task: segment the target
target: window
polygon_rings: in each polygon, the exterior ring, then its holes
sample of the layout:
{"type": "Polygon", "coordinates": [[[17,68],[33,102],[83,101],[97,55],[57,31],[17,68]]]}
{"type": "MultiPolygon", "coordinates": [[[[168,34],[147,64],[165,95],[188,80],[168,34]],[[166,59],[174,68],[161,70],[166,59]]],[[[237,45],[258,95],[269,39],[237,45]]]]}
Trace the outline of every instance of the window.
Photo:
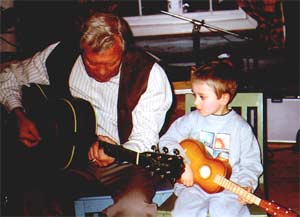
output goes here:
{"type": "Polygon", "coordinates": [[[230,0],[149,0],[129,0],[125,1],[120,0],[118,1],[114,1],[115,4],[119,5],[119,11],[122,16],[138,16],[149,15],[160,14],[160,10],[169,11],[173,5],[176,8],[181,8],[185,12],[198,12],[209,11],[232,10],[237,10],[238,8],[236,1],[230,0]]]}
{"type": "MultiPolygon", "coordinates": [[[[130,25],[135,36],[147,36],[164,35],[183,34],[190,33],[193,28],[193,23],[161,13],[161,10],[166,11],[186,17],[190,19],[202,20],[213,26],[229,30],[246,30],[255,29],[257,25],[256,21],[247,15],[242,9],[238,7],[236,1],[230,0],[150,0],[128,0],[124,1],[120,0],[118,1],[112,1],[117,4],[119,13],[127,20],[130,25]]],[[[201,28],[201,31],[210,31],[209,29],[201,28]]]]}

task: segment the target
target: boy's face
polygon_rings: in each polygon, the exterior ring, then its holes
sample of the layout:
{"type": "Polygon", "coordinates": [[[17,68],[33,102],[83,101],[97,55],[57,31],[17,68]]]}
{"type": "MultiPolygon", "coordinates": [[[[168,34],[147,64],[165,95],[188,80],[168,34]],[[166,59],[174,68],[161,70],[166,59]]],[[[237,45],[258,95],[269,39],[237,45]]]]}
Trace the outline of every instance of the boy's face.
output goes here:
{"type": "Polygon", "coordinates": [[[113,77],[118,74],[120,65],[121,63],[123,53],[122,46],[120,38],[116,37],[115,39],[115,43],[111,47],[104,51],[100,52],[94,52],[88,45],[84,46],[82,56],[83,54],[83,62],[86,70],[89,76],[100,82],[107,82],[113,77]]]}
{"type": "Polygon", "coordinates": [[[194,103],[198,111],[202,116],[215,115],[222,115],[228,112],[228,108],[227,105],[229,98],[228,94],[222,94],[222,96],[218,99],[213,88],[207,85],[207,83],[203,81],[197,81],[197,80],[192,82],[192,88],[194,95],[194,103]]]}

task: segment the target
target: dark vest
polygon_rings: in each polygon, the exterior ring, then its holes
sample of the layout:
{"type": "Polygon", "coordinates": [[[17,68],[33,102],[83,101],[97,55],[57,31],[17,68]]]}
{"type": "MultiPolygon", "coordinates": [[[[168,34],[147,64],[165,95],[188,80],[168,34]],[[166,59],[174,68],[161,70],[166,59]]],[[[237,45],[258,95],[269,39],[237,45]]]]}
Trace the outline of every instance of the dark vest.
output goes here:
{"type": "MultiPolygon", "coordinates": [[[[126,142],[132,130],[132,112],[139,100],[141,96],[146,90],[151,69],[155,61],[152,57],[140,49],[135,47],[129,47],[123,56],[118,97],[118,131],[121,144],[122,143],[126,142]]],[[[50,82],[50,97],[52,98],[71,97],[68,84],[69,76],[72,68],[76,60],[80,54],[80,51],[76,42],[72,42],[64,43],[62,42],[53,50],[46,61],[46,65],[50,82]]]]}

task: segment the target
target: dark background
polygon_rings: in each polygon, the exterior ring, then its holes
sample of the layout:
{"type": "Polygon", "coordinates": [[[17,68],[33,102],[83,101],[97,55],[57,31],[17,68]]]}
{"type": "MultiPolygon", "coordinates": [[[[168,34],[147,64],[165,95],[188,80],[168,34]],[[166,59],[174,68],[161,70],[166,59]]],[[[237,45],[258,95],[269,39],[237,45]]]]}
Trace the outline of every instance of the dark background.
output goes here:
{"type": "MultiPolygon", "coordinates": [[[[205,34],[201,35],[201,42],[212,41],[214,45],[206,48],[203,42],[201,45],[201,56],[207,59],[214,57],[225,47],[230,47],[231,52],[237,57],[237,62],[242,64],[242,59],[253,58],[258,65],[246,71],[241,69],[242,88],[249,89],[262,89],[269,95],[273,97],[295,96],[300,95],[299,78],[299,16],[299,1],[284,1],[284,13],[286,21],[286,47],[272,50],[268,50],[267,47],[260,43],[232,43],[225,44],[220,42],[219,38],[212,34],[205,34]]],[[[37,51],[56,41],[73,36],[74,22],[78,16],[84,14],[87,8],[94,7],[101,11],[107,11],[113,1],[104,1],[93,4],[79,5],[77,1],[27,1],[15,0],[14,7],[1,12],[1,31],[5,33],[11,26],[15,26],[17,39],[17,51],[13,56],[2,53],[1,56],[2,61],[11,58],[23,59],[32,55],[37,51]]],[[[173,68],[167,64],[179,61],[189,61],[193,51],[192,50],[187,53],[179,53],[174,50],[165,50],[163,46],[156,51],[150,44],[145,48],[161,58],[165,65],[167,73],[171,81],[184,80],[189,80],[189,67],[185,68],[173,68]]],[[[148,5],[143,12],[150,14],[156,12],[161,7],[166,7],[165,1],[148,1],[148,5]]],[[[129,15],[130,11],[137,11],[127,9],[138,7],[129,1],[120,1],[117,12],[122,15],[129,15]]],[[[179,41],[177,49],[180,48],[180,40],[183,36],[169,36],[179,41]]],[[[149,40],[144,38],[141,39],[137,38],[137,41],[149,40]]],[[[254,30],[252,34],[256,34],[254,30]]]]}

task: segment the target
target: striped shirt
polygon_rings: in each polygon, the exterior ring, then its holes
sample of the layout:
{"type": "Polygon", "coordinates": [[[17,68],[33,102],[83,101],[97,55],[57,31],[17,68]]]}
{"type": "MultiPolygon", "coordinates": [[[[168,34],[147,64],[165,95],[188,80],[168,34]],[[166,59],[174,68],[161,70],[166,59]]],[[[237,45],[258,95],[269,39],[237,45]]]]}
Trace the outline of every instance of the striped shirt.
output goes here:
{"type": "MultiPolygon", "coordinates": [[[[159,138],[159,132],[164,122],[166,113],[170,107],[172,102],[172,93],[168,79],[163,69],[156,63],[152,67],[150,74],[147,89],[140,99],[132,114],[133,128],[128,141],[123,145],[127,148],[140,152],[150,150],[152,145],[157,145],[159,138]]],[[[117,107],[120,73],[107,82],[98,82],[87,75],[81,56],[79,56],[76,61],[72,69],[69,79],[69,84],[71,93],[74,97],[78,97],[87,100],[93,105],[96,116],[97,127],[96,130],[97,135],[101,135],[109,137],[119,144],[120,142],[118,134],[117,119],[117,107]]],[[[46,49],[37,53],[31,58],[18,62],[12,64],[5,68],[0,75],[0,101],[6,108],[9,111],[17,107],[22,107],[21,100],[21,86],[31,83],[36,83],[45,85],[49,85],[49,79],[45,63],[48,56],[58,43],[46,47],[46,49]]]]}

